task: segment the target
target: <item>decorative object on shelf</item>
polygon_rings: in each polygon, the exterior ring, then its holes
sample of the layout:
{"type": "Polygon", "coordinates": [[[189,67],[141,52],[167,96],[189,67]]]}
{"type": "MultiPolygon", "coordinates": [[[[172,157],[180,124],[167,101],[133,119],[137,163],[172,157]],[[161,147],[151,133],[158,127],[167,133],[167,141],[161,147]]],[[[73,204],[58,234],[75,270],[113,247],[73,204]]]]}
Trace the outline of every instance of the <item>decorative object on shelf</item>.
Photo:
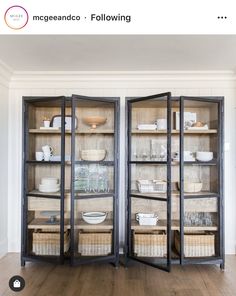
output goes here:
{"type": "Polygon", "coordinates": [[[35,157],[36,161],[43,161],[44,159],[44,153],[42,151],[39,151],[35,152],[35,157]]]}
{"type": "MultiPolygon", "coordinates": [[[[53,117],[51,121],[50,126],[58,128],[61,128],[61,119],[62,119],[61,115],[57,115],[53,116],[53,117]]],[[[72,128],[72,116],[68,115],[69,116],[65,116],[65,130],[71,130],[72,128]]],[[[77,129],[78,124],[78,120],[76,116],[75,118],[75,129],[77,129]]]]}
{"type": "Polygon", "coordinates": [[[61,129],[58,127],[40,127],[40,130],[49,130],[54,131],[52,130],[56,131],[61,129]]]}
{"type": "MultiPolygon", "coordinates": [[[[184,192],[189,193],[196,193],[201,191],[202,189],[203,183],[201,182],[189,182],[185,181],[184,184],[184,192]]],[[[180,182],[178,182],[178,187],[180,190],[180,182]]]]}
{"type": "MultiPolygon", "coordinates": [[[[193,112],[184,112],[184,129],[188,129],[190,127],[195,123],[197,122],[197,113],[193,112]]],[[[178,130],[180,129],[180,112],[174,112],[175,125],[175,129],[178,130]]]]}
{"type": "Polygon", "coordinates": [[[199,226],[199,227],[203,226],[207,226],[209,227],[213,225],[213,218],[211,213],[205,212],[185,212],[184,217],[184,225],[187,226],[191,227],[192,226],[199,226]]]}
{"type": "Polygon", "coordinates": [[[53,148],[49,145],[44,145],[46,146],[42,146],[42,150],[44,154],[44,161],[50,161],[50,159],[53,154],[53,148]]]}
{"type": "Polygon", "coordinates": [[[49,128],[50,126],[50,119],[48,117],[44,117],[43,121],[44,127],[45,128],[49,128]]]}
{"type": "Polygon", "coordinates": [[[96,126],[102,125],[106,123],[107,119],[106,117],[98,116],[87,116],[89,117],[84,117],[83,120],[84,123],[91,126],[91,129],[95,129],[98,127],[96,126]]]}
{"type": "Polygon", "coordinates": [[[166,193],[167,187],[167,182],[163,180],[137,180],[137,184],[139,192],[144,193],[166,193]]]}
{"type": "MultiPolygon", "coordinates": [[[[35,230],[33,233],[32,252],[36,255],[59,256],[60,254],[60,232],[51,231],[47,230],[46,231],[40,230],[35,230]]],[[[69,231],[65,231],[64,234],[64,252],[68,252],[70,244],[70,240],[69,231]]]]}
{"type": "Polygon", "coordinates": [[[137,213],[136,216],[136,221],[140,224],[138,225],[147,226],[152,226],[156,225],[158,220],[158,216],[154,213],[137,213]]]}
{"type": "Polygon", "coordinates": [[[167,253],[167,236],[165,232],[163,231],[155,231],[144,233],[138,233],[134,231],[133,233],[134,251],[134,255],[138,256],[139,257],[165,257],[167,253]]]}
{"type": "Polygon", "coordinates": [[[40,214],[41,215],[49,218],[50,219],[45,222],[47,224],[58,224],[59,220],[58,222],[57,217],[58,216],[60,215],[60,211],[41,211],[40,214]]]}
{"type": "Polygon", "coordinates": [[[93,149],[95,150],[81,150],[81,156],[82,160],[89,161],[101,161],[105,159],[107,151],[103,149],[97,150],[93,149]]]}
{"type": "Polygon", "coordinates": [[[151,139],[150,142],[150,160],[155,161],[166,161],[167,159],[167,154],[166,141],[160,140],[151,139]]]}
{"type": "Polygon", "coordinates": [[[82,218],[86,223],[91,224],[99,224],[105,221],[106,217],[107,217],[107,213],[103,212],[83,212],[82,214],[82,218]]]}
{"type": "MultiPolygon", "coordinates": [[[[184,151],[184,161],[187,162],[191,162],[196,160],[194,156],[194,153],[190,151],[184,151]]],[[[179,152],[174,152],[173,161],[175,161],[179,162],[179,152]]]]}
{"type": "Polygon", "coordinates": [[[145,130],[149,131],[150,129],[150,131],[154,130],[158,129],[157,128],[156,124],[138,124],[137,129],[140,130],[144,130],[145,132],[145,130]]]}
{"type": "Polygon", "coordinates": [[[45,193],[51,193],[58,192],[60,189],[59,179],[58,178],[50,177],[45,177],[41,179],[41,183],[39,185],[39,191],[45,193]]]}
{"type": "MultiPolygon", "coordinates": [[[[50,157],[50,161],[61,161],[61,155],[53,155],[50,157]]],[[[71,160],[71,156],[69,155],[65,155],[65,161],[66,161],[70,162],[71,160]]]]}
{"type": "MultiPolygon", "coordinates": [[[[215,256],[215,236],[213,233],[209,232],[204,232],[200,233],[199,232],[195,233],[185,233],[184,236],[184,256],[187,257],[204,257],[215,256]]],[[[175,231],[175,246],[176,250],[180,253],[180,235],[179,231],[175,231]]]]}
{"type": "Polygon", "coordinates": [[[202,130],[208,130],[209,128],[207,124],[200,121],[194,123],[189,127],[186,129],[191,130],[197,130],[201,131],[202,130]]]}
{"type": "Polygon", "coordinates": [[[76,168],[75,173],[75,180],[74,185],[76,190],[83,192],[89,192],[93,193],[100,192],[109,192],[109,183],[108,168],[105,166],[94,164],[96,165],[80,165],[76,168]]]}
{"type": "Polygon", "coordinates": [[[196,154],[196,158],[198,161],[207,162],[212,160],[213,158],[213,152],[199,151],[197,151],[196,154]]]}
{"type": "Polygon", "coordinates": [[[80,230],[78,236],[78,253],[82,256],[105,256],[110,254],[112,250],[112,231],[106,232],[105,231],[101,232],[87,232],[80,230]]]}
{"type": "Polygon", "coordinates": [[[156,124],[157,130],[167,130],[167,119],[165,118],[161,119],[157,119],[156,121],[156,124]]]}

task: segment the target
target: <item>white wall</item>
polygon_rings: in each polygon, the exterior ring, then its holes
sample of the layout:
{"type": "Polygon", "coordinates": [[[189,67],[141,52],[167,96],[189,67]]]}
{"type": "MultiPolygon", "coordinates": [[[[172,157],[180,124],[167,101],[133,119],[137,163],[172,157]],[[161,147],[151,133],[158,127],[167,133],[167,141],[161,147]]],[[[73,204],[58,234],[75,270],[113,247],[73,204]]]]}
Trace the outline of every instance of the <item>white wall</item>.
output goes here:
{"type": "Polygon", "coordinates": [[[8,181],[8,95],[9,97],[8,90],[8,75],[7,70],[4,66],[0,64],[0,132],[0,168],[1,166],[0,173],[0,258],[7,253],[8,248],[7,243],[8,243],[7,238],[7,232],[8,198],[8,185],[7,187],[8,181]]]}
{"type": "MultiPolygon", "coordinates": [[[[46,96],[79,94],[91,96],[116,96],[121,97],[121,138],[120,149],[124,152],[125,132],[125,97],[134,96],[142,96],[149,95],[166,91],[171,91],[172,95],[213,96],[225,96],[225,140],[230,143],[230,151],[225,153],[225,190],[226,232],[226,253],[235,253],[236,237],[236,198],[235,200],[236,184],[235,180],[236,172],[236,136],[235,132],[236,120],[236,89],[235,78],[232,73],[210,72],[191,72],[136,73],[43,73],[27,73],[21,72],[14,75],[10,84],[9,107],[9,182],[8,186],[9,224],[8,234],[9,238],[9,247],[8,251],[17,252],[20,250],[20,226],[21,160],[21,129],[22,117],[21,110],[22,96],[46,96]]],[[[124,187],[125,177],[122,173],[120,183],[120,195],[121,205],[120,212],[121,240],[124,239],[124,212],[125,192],[124,187]]],[[[121,156],[121,170],[125,171],[124,153],[121,156]]]]}

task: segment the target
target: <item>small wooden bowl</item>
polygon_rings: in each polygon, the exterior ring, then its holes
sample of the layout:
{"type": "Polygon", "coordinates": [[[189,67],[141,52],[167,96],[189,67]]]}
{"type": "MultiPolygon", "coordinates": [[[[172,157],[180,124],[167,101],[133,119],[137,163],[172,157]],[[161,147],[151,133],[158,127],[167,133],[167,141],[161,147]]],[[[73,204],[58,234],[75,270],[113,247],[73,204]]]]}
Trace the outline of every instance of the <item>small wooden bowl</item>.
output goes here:
{"type": "Polygon", "coordinates": [[[99,125],[106,124],[104,123],[108,120],[107,119],[106,117],[96,116],[89,116],[91,117],[87,117],[83,118],[84,123],[91,126],[92,129],[97,129],[95,128],[99,125]]]}

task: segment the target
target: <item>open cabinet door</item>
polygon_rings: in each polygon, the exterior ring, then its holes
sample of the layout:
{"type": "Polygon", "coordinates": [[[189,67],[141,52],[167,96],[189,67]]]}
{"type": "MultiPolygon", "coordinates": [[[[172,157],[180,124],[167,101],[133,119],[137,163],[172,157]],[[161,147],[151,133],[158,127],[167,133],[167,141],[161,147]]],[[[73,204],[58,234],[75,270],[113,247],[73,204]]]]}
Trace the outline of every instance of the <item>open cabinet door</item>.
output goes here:
{"type": "Polygon", "coordinates": [[[126,260],[131,259],[153,266],[166,271],[170,271],[171,265],[171,92],[140,98],[130,98],[127,102],[127,129],[128,133],[127,158],[127,215],[126,260]]]}
{"type": "Polygon", "coordinates": [[[71,164],[71,263],[75,265],[100,262],[110,262],[117,266],[119,259],[118,218],[118,175],[119,155],[118,151],[119,117],[119,98],[112,98],[88,97],[76,95],[72,95],[72,125],[71,148],[72,163],[71,164]]]}

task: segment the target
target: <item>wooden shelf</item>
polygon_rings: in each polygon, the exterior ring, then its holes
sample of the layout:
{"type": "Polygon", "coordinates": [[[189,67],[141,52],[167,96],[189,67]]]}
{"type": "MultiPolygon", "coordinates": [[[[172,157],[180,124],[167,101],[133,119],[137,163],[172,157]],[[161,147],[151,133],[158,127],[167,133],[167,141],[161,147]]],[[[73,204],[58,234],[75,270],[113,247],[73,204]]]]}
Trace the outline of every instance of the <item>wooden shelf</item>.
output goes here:
{"type": "MultiPolygon", "coordinates": [[[[114,130],[108,130],[102,129],[104,130],[95,129],[97,130],[76,130],[75,133],[78,134],[114,134],[114,130]]],[[[29,129],[29,133],[34,134],[61,134],[61,130],[51,130],[33,129],[29,129]]],[[[71,134],[71,132],[70,130],[66,130],[65,133],[67,134],[71,134]]]]}
{"type": "Polygon", "coordinates": [[[76,220],[75,223],[74,228],[77,229],[94,230],[108,230],[113,229],[113,220],[106,220],[103,222],[99,224],[89,224],[84,221],[81,218],[80,220],[76,220]]]}
{"type": "MultiPolygon", "coordinates": [[[[108,230],[113,229],[113,220],[106,220],[102,223],[98,224],[89,224],[84,221],[80,219],[79,220],[75,220],[74,230],[75,229],[96,230],[108,230]]],[[[48,219],[42,218],[35,218],[37,219],[33,219],[28,225],[28,229],[46,229],[44,230],[51,229],[60,230],[60,221],[59,221],[54,224],[47,223],[48,219]]],[[[69,219],[65,219],[65,223],[64,228],[66,230],[71,228],[69,219]]]]}
{"type": "MultiPolygon", "coordinates": [[[[54,229],[60,231],[60,221],[59,221],[54,224],[47,223],[48,219],[42,218],[35,218],[37,219],[33,219],[28,225],[28,229],[43,229],[45,230],[50,229],[54,229]]],[[[64,231],[65,230],[70,229],[69,219],[65,219],[64,231]]]]}
{"type": "MultiPolygon", "coordinates": [[[[163,134],[167,134],[167,131],[165,130],[132,130],[131,134],[154,134],[158,135],[158,134],[162,135],[163,134]]],[[[217,134],[217,130],[215,129],[211,129],[207,130],[186,130],[185,129],[184,134],[189,134],[194,135],[194,134],[198,135],[203,134],[217,134]]],[[[178,134],[181,132],[178,130],[173,130],[172,129],[171,134],[178,134]]]]}
{"type": "MultiPolygon", "coordinates": [[[[40,191],[36,189],[34,190],[33,190],[27,193],[27,196],[37,196],[41,197],[39,196],[46,197],[53,197],[51,198],[55,197],[60,198],[61,194],[61,192],[60,191],[56,192],[51,192],[53,193],[47,192],[49,193],[40,192],[40,191]]],[[[68,194],[67,192],[66,194],[68,194]]]]}
{"type": "MultiPolygon", "coordinates": [[[[167,194],[165,193],[141,193],[138,191],[133,190],[130,195],[135,197],[146,198],[161,198],[166,199],[167,194]]],[[[200,191],[202,192],[192,193],[184,193],[184,197],[189,198],[196,198],[207,197],[205,198],[214,197],[218,197],[218,194],[214,192],[206,191],[200,191]]],[[[180,192],[176,190],[171,192],[171,196],[174,197],[178,197],[180,196],[180,192]]]]}
{"type": "MultiPolygon", "coordinates": [[[[139,231],[158,230],[167,230],[167,221],[165,220],[159,220],[155,226],[141,226],[136,220],[132,220],[131,223],[131,229],[134,230],[139,231]]],[[[184,227],[184,230],[189,231],[217,231],[217,226],[188,226],[184,227]]],[[[172,220],[172,225],[171,229],[174,230],[180,230],[179,221],[177,220],[172,220]]]]}

